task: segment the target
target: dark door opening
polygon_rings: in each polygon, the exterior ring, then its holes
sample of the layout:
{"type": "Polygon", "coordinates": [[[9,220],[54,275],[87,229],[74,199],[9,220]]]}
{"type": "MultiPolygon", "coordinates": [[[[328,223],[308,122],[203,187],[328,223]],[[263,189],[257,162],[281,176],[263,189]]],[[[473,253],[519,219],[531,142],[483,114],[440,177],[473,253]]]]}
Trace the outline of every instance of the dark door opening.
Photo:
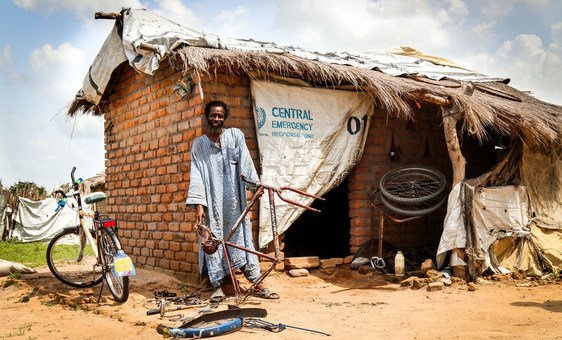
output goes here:
{"type": "Polygon", "coordinates": [[[350,226],[349,213],[348,188],[348,183],[345,179],[341,184],[324,195],[325,201],[316,200],[311,206],[322,211],[320,213],[308,211],[304,212],[292,225],[285,233],[285,237],[283,241],[285,244],[284,252],[286,257],[309,256],[317,256],[321,258],[344,257],[349,255],[350,226]]]}

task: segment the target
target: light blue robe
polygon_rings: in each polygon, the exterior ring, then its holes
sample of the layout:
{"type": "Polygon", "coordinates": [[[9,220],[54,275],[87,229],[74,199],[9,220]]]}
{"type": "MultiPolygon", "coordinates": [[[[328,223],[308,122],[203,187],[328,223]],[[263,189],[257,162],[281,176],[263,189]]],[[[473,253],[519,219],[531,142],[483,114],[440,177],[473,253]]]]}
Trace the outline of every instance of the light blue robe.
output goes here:
{"type": "MultiPolygon", "coordinates": [[[[220,147],[205,135],[195,139],[191,152],[191,163],[190,184],[186,204],[193,206],[200,204],[206,207],[205,223],[220,240],[228,234],[247,205],[246,188],[239,178],[242,173],[246,178],[257,181],[258,177],[251,157],[245,142],[244,134],[239,129],[229,128],[224,130],[220,138],[220,147]]],[[[220,284],[223,277],[230,274],[222,246],[212,255],[205,254],[200,247],[199,252],[199,270],[201,274],[205,262],[211,284],[216,287],[220,284]]],[[[234,270],[242,268],[247,278],[251,281],[256,280],[260,275],[258,259],[256,255],[233,248],[228,248],[234,270]]],[[[254,250],[251,223],[247,215],[245,219],[229,241],[250,249],[254,250]]]]}

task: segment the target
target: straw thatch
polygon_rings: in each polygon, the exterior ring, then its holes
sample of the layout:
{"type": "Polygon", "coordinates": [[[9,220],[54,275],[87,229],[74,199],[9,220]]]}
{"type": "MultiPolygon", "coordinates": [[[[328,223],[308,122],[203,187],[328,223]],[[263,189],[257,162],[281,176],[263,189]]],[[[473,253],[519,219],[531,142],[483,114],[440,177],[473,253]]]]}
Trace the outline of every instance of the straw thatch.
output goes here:
{"type": "MultiPolygon", "coordinates": [[[[525,144],[547,148],[553,143],[562,143],[562,107],[543,102],[525,93],[499,82],[493,83],[478,84],[472,96],[464,94],[459,83],[450,80],[438,81],[431,81],[426,78],[406,77],[396,77],[374,70],[365,69],[344,65],[329,64],[284,53],[237,51],[209,48],[185,46],[176,50],[169,58],[172,67],[184,73],[195,71],[212,75],[219,68],[227,69],[227,73],[242,73],[249,74],[257,72],[267,74],[301,78],[312,84],[331,87],[343,85],[351,85],[368,92],[379,106],[388,112],[389,116],[405,119],[414,119],[413,109],[424,100],[424,94],[431,94],[444,99],[463,113],[463,127],[470,134],[481,140],[485,140],[490,130],[522,140],[525,144]]],[[[69,110],[71,115],[80,110],[97,115],[102,113],[97,106],[76,99],[69,110]]]]}

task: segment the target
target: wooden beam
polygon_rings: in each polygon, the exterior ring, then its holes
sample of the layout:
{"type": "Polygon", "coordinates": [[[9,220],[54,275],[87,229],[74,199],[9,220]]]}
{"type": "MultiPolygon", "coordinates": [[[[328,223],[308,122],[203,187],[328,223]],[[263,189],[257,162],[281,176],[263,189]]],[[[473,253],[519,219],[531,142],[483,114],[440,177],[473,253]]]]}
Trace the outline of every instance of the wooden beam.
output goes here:
{"type": "Polygon", "coordinates": [[[120,13],[114,13],[100,12],[96,12],[95,15],[95,19],[106,19],[121,20],[122,18],[122,14],[120,13]]]}

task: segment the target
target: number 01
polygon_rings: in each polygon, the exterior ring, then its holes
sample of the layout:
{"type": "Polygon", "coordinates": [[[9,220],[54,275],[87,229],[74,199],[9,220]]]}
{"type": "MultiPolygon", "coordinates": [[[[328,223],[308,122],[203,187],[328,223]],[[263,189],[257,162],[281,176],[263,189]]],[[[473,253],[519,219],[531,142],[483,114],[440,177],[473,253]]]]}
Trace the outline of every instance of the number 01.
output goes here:
{"type": "Polygon", "coordinates": [[[361,129],[361,120],[363,120],[363,128],[365,128],[367,123],[368,118],[367,115],[365,115],[360,119],[354,116],[352,116],[348,119],[347,124],[347,131],[352,135],[354,135],[358,133],[361,129]]]}

